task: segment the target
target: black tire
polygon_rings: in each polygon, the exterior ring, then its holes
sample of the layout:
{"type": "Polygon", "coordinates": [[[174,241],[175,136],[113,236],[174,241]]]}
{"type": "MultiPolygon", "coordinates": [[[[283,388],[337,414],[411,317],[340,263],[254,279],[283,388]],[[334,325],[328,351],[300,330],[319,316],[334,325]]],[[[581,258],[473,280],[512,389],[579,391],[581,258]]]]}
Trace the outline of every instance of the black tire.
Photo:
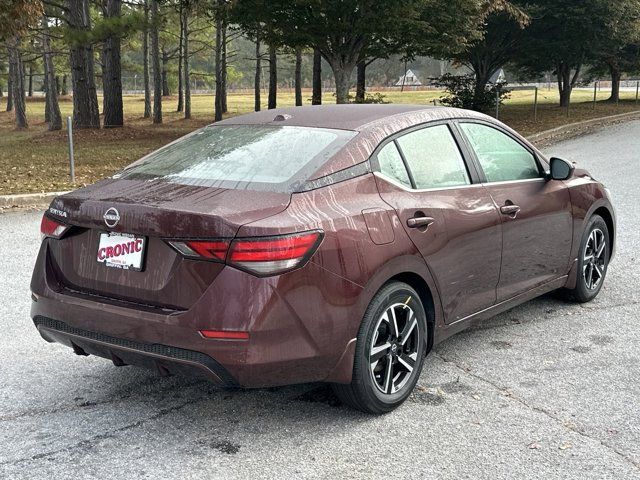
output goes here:
{"type": "MultiPolygon", "coordinates": [[[[578,255],[576,286],[572,289],[564,289],[560,292],[568,300],[581,303],[585,303],[592,300],[597,296],[601,289],[605,279],[608,266],[611,248],[609,234],[607,225],[603,218],[598,215],[594,215],[587,224],[582,238],[578,255]],[[600,255],[593,251],[594,238],[597,238],[604,242],[604,247],[600,255]]],[[[595,245],[600,246],[597,239],[595,245]]]]}
{"type": "Polygon", "coordinates": [[[343,403],[367,413],[380,414],[392,411],[405,401],[413,390],[421,372],[426,353],[427,325],[426,314],[417,292],[407,284],[393,281],[387,284],[375,295],[366,311],[357,336],[352,382],[346,385],[340,384],[332,384],[334,392],[343,403]],[[395,316],[396,322],[391,320],[395,316]]]}

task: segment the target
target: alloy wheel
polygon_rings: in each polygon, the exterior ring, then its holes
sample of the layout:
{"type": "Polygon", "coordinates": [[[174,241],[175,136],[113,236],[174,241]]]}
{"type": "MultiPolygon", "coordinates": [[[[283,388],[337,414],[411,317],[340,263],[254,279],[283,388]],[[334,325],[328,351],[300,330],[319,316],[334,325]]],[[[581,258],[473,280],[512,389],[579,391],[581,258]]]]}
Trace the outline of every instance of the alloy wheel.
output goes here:
{"type": "Polygon", "coordinates": [[[597,289],[604,277],[606,257],[606,242],[604,233],[597,228],[591,231],[585,246],[583,254],[583,277],[586,287],[591,290],[597,289]]]}
{"type": "Polygon", "coordinates": [[[407,384],[413,373],[417,363],[420,338],[417,318],[413,310],[405,303],[396,303],[387,308],[378,320],[369,349],[369,361],[371,375],[378,390],[384,394],[393,394],[398,392],[407,384]]]}

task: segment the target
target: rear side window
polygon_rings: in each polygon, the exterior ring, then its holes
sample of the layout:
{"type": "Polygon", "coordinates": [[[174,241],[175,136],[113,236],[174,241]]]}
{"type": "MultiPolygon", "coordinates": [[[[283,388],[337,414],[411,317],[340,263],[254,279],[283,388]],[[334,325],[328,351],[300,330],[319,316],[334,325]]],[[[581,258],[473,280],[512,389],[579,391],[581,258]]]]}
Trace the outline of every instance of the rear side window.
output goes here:
{"type": "Polygon", "coordinates": [[[415,182],[416,188],[421,189],[456,186],[470,184],[469,176],[459,149],[447,125],[438,125],[411,132],[397,139],[398,144],[406,160],[415,182]]]}
{"type": "Polygon", "coordinates": [[[486,125],[474,123],[461,123],[460,126],[474,150],[488,182],[510,181],[537,178],[541,176],[534,156],[518,142],[499,130],[486,125]]]}
{"type": "Polygon", "coordinates": [[[117,178],[161,179],[183,184],[226,188],[283,191],[293,191],[357,134],[352,131],[286,126],[242,125],[207,126],[149,155],[117,174],[117,178]]]}
{"type": "Polygon", "coordinates": [[[380,167],[380,171],[389,177],[399,182],[409,188],[412,187],[408,174],[403,161],[394,142],[390,142],[381,149],[377,155],[377,159],[380,167]]]}

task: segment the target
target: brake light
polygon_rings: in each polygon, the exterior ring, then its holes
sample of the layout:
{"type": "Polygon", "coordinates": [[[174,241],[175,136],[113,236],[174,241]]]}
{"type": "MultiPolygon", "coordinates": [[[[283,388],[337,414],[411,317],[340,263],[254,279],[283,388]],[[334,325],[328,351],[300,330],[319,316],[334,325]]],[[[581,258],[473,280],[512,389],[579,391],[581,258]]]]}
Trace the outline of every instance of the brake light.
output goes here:
{"type": "Polygon", "coordinates": [[[239,238],[232,240],[222,239],[202,241],[198,240],[168,241],[171,246],[185,257],[196,259],[203,259],[222,262],[260,276],[272,275],[285,272],[302,266],[313,254],[321,242],[323,235],[321,231],[308,232],[268,237],[239,238]]]}
{"type": "Polygon", "coordinates": [[[322,233],[317,231],[273,237],[242,238],[234,240],[231,244],[226,263],[259,275],[270,275],[290,270],[298,267],[305,263],[313,254],[322,240],[322,233]]]}
{"type": "Polygon", "coordinates": [[[42,239],[49,237],[59,239],[71,226],[63,224],[52,219],[45,215],[43,215],[40,228],[41,234],[42,239]]]}

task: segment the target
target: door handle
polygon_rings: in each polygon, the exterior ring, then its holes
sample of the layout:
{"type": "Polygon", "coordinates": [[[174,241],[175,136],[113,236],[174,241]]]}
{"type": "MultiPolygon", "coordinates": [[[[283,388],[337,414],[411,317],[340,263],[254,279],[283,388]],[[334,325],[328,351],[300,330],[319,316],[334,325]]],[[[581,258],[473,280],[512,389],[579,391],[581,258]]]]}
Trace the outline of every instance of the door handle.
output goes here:
{"type": "Polygon", "coordinates": [[[500,209],[501,213],[512,216],[514,218],[521,209],[518,205],[514,205],[513,204],[509,205],[505,205],[500,207],[500,209]]]}
{"type": "Polygon", "coordinates": [[[427,227],[435,221],[434,218],[425,216],[416,216],[418,217],[409,218],[407,221],[407,226],[410,228],[416,228],[427,227]]]}

